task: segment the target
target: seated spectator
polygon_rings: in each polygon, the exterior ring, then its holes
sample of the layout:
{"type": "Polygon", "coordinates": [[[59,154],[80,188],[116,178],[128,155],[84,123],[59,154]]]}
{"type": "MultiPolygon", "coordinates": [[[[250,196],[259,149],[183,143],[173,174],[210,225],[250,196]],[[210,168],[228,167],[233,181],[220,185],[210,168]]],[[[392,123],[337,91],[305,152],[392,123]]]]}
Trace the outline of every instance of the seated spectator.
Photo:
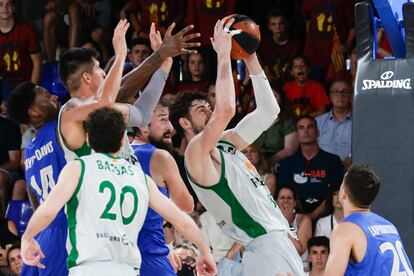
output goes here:
{"type": "Polygon", "coordinates": [[[232,239],[223,234],[216,221],[208,211],[204,211],[199,217],[200,229],[205,239],[210,246],[214,260],[217,263],[224,257],[227,255],[234,242],[232,239]]]}
{"type": "Polygon", "coordinates": [[[289,33],[289,22],[283,12],[276,10],[271,10],[267,16],[267,27],[270,32],[270,36],[265,33],[262,37],[259,48],[258,53],[264,65],[264,70],[268,72],[268,75],[272,81],[283,82],[287,81],[289,73],[288,67],[291,60],[302,53],[303,49],[303,43],[289,33]]]}
{"type": "Polygon", "coordinates": [[[333,185],[339,185],[342,181],[344,173],[344,168],[338,156],[327,152],[319,148],[317,141],[319,134],[316,120],[310,116],[303,116],[296,122],[296,133],[299,145],[299,150],[293,155],[284,159],[280,164],[279,171],[279,175],[277,183],[281,188],[285,185],[292,185],[296,192],[303,208],[305,214],[309,214],[312,220],[325,212],[325,198],[329,187],[333,185]]]}
{"type": "Polygon", "coordinates": [[[200,52],[193,54],[191,54],[185,57],[184,61],[183,70],[183,81],[177,85],[175,93],[182,91],[191,91],[195,90],[202,91],[207,91],[209,83],[207,79],[208,74],[208,70],[205,57],[200,52]]]}
{"type": "Polygon", "coordinates": [[[277,100],[281,110],[275,123],[268,129],[262,133],[254,143],[258,145],[263,153],[264,157],[269,163],[270,167],[276,172],[275,167],[277,165],[285,158],[294,154],[298,147],[295,130],[295,122],[293,114],[284,91],[282,87],[274,84],[272,84],[273,92],[277,100]]]}
{"type": "Polygon", "coordinates": [[[310,79],[310,68],[307,61],[304,57],[299,56],[294,58],[292,61],[290,73],[294,79],[286,83],[284,87],[287,97],[291,104],[294,114],[298,117],[305,115],[309,115],[315,117],[324,113],[329,103],[329,100],[322,84],[317,81],[310,79]]]}
{"type": "Polygon", "coordinates": [[[183,243],[176,246],[175,245],[174,251],[178,256],[180,259],[182,263],[181,270],[177,271],[177,276],[182,276],[195,275],[195,271],[196,259],[198,256],[198,251],[194,246],[194,245],[186,243],[183,243]]]}
{"type": "Polygon", "coordinates": [[[273,197],[275,197],[276,191],[276,180],[274,174],[270,171],[266,162],[263,158],[262,153],[259,147],[255,144],[251,144],[242,150],[242,153],[247,157],[251,164],[255,166],[256,169],[261,177],[263,181],[269,189],[273,197]]]}
{"type": "Polygon", "coordinates": [[[36,34],[32,26],[27,24],[16,22],[14,16],[16,7],[15,6],[15,0],[0,0],[1,17],[0,24],[0,78],[3,78],[3,95],[3,99],[7,100],[9,91],[10,92],[21,82],[28,80],[30,80],[34,83],[38,84],[40,79],[42,62],[40,51],[40,44],[36,34]]]}
{"type": "Polygon", "coordinates": [[[62,1],[49,0],[45,7],[45,12],[43,22],[43,44],[45,48],[46,60],[50,63],[56,61],[57,46],[72,48],[81,46],[81,41],[86,41],[91,39],[97,43],[101,48],[103,55],[102,57],[105,62],[110,58],[109,42],[109,38],[104,29],[109,27],[109,20],[108,16],[110,11],[108,3],[108,0],[84,0],[62,1]],[[65,16],[68,16],[68,22],[65,22],[65,16]]]}
{"type": "MultiPolygon", "coordinates": [[[[144,60],[150,56],[152,52],[151,45],[149,40],[145,38],[138,38],[131,40],[128,46],[129,50],[128,57],[129,62],[132,67],[131,70],[134,68],[138,67],[144,60]]],[[[123,72],[126,73],[128,72],[123,72]]]]}
{"type": "Polygon", "coordinates": [[[0,218],[0,275],[3,275],[7,269],[7,252],[8,248],[12,246],[14,243],[19,241],[18,232],[16,226],[12,220],[4,219],[5,218],[0,218]]]}
{"type": "Polygon", "coordinates": [[[329,254],[330,250],[329,245],[329,239],[323,236],[317,236],[308,240],[308,257],[310,269],[308,276],[323,276],[324,274],[325,268],[329,254]]]}
{"type": "Polygon", "coordinates": [[[333,185],[327,195],[326,204],[326,208],[329,213],[329,215],[323,217],[317,220],[314,236],[323,236],[330,237],[332,231],[344,217],[344,213],[342,205],[339,200],[339,185],[333,185]]]}
{"type": "Polygon", "coordinates": [[[311,220],[307,215],[301,214],[297,204],[297,198],[294,189],[290,186],[285,186],[278,189],[276,195],[276,201],[284,216],[288,222],[290,226],[292,231],[297,235],[297,239],[289,234],[289,237],[294,245],[298,253],[301,257],[304,265],[304,270],[308,270],[307,249],[307,244],[308,240],[312,237],[312,224],[311,220]]]}
{"type": "Polygon", "coordinates": [[[170,24],[174,22],[179,25],[183,23],[185,12],[185,0],[168,0],[158,1],[132,0],[128,0],[125,6],[121,10],[121,18],[126,18],[128,17],[134,32],[133,37],[148,37],[151,23],[155,23],[156,28],[160,30],[161,34],[163,35],[170,24]]]}
{"type": "Polygon", "coordinates": [[[332,110],[319,116],[316,118],[320,135],[319,134],[318,143],[321,149],[339,156],[346,168],[348,168],[351,164],[352,125],[352,108],[351,104],[352,96],[352,87],[346,80],[337,80],[332,83],[330,90],[330,100],[332,104],[332,110]]]}
{"type": "Polygon", "coordinates": [[[20,275],[22,268],[23,263],[22,260],[20,253],[20,244],[16,244],[9,248],[9,249],[7,252],[7,261],[9,269],[18,276],[20,276],[20,275]]]}

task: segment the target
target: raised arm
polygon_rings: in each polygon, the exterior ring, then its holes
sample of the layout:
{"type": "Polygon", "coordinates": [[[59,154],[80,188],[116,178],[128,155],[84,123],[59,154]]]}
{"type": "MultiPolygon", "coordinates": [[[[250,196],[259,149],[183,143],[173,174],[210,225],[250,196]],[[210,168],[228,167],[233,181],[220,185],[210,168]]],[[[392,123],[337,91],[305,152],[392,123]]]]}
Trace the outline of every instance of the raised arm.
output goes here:
{"type": "Polygon", "coordinates": [[[196,245],[201,254],[197,261],[197,272],[201,275],[216,275],[217,269],[209,248],[196,224],[191,218],[183,212],[165,196],[160,192],[153,181],[150,178],[148,182],[149,194],[149,205],[167,221],[171,222],[177,231],[190,241],[196,245]]]}
{"type": "MultiPolygon", "coordinates": [[[[211,39],[214,49],[217,53],[218,63],[217,68],[216,91],[216,102],[214,110],[210,118],[203,131],[192,139],[186,149],[185,156],[187,168],[190,174],[198,183],[209,182],[215,182],[214,178],[209,180],[204,177],[205,173],[214,171],[213,165],[211,161],[210,153],[215,148],[217,143],[221,137],[226,127],[235,113],[235,92],[231,69],[230,55],[231,47],[231,40],[232,34],[228,30],[235,19],[228,20],[230,21],[225,25],[226,17],[216,23],[214,30],[214,38],[211,39]]],[[[212,177],[217,179],[218,175],[212,177]]]]}
{"type": "Polygon", "coordinates": [[[223,139],[227,140],[236,146],[240,150],[252,143],[266,130],[274,123],[280,111],[279,106],[274,96],[269,83],[259,62],[256,54],[254,54],[245,59],[244,59],[251,78],[255,96],[256,106],[257,106],[255,110],[247,115],[239,122],[235,128],[226,132],[223,139]]]}
{"type": "MultiPolygon", "coordinates": [[[[176,34],[168,37],[166,36],[160,47],[149,57],[141,63],[142,64],[124,76],[117,100],[119,102],[126,102],[138,92],[142,89],[142,88],[152,75],[168,57],[174,57],[183,54],[197,53],[195,50],[189,50],[188,48],[196,47],[200,46],[200,43],[192,43],[187,41],[199,37],[200,33],[188,34],[188,32],[194,28],[192,25],[186,27],[176,34]]],[[[167,29],[174,28],[175,24],[174,23],[167,29]]]]}
{"type": "Polygon", "coordinates": [[[40,263],[40,259],[44,257],[39,244],[35,241],[34,237],[45,228],[53,221],[57,214],[71,198],[74,193],[78,183],[81,171],[81,163],[78,161],[72,161],[63,168],[59,177],[57,185],[53,188],[45,201],[40,205],[31,218],[25,232],[22,237],[21,255],[24,262],[29,265],[36,266],[40,268],[44,268],[44,265],[40,263]]]}

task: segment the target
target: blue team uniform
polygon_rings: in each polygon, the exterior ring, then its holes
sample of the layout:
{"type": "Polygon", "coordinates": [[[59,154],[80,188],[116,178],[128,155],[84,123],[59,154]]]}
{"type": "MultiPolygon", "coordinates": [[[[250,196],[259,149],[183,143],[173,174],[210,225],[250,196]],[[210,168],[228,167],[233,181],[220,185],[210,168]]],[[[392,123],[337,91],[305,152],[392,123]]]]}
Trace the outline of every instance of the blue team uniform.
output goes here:
{"type": "Polygon", "coordinates": [[[359,226],[364,232],[367,239],[367,247],[365,255],[362,261],[356,264],[349,262],[345,275],[379,275],[383,276],[390,275],[395,275],[400,272],[406,272],[408,273],[403,275],[412,275],[412,267],[402,243],[397,230],[394,225],[385,219],[372,212],[365,212],[361,213],[357,212],[351,214],[341,221],[346,222],[350,222],[359,226]]]}
{"type": "MultiPolygon", "coordinates": [[[[51,190],[57,182],[60,173],[66,163],[63,151],[57,141],[56,135],[57,121],[51,121],[42,126],[34,139],[28,143],[25,152],[25,175],[26,181],[31,190],[37,197],[40,204],[46,199],[51,190]]],[[[64,209],[62,209],[50,225],[37,235],[36,239],[40,245],[45,257],[41,262],[47,267],[43,270],[36,267],[24,266],[21,275],[43,275],[64,276],[69,274],[66,265],[67,253],[66,248],[67,226],[67,221],[64,209]]]]}
{"type": "MultiPolygon", "coordinates": [[[[138,246],[140,250],[142,258],[142,262],[140,270],[140,276],[164,276],[177,275],[174,271],[170,262],[167,257],[169,253],[169,249],[166,245],[166,241],[162,225],[163,225],[163,218],[151,208],[149,208],[142,228],[138,237],[138,246]]],[[[143,170],[147,175],[151,176],[150,169],[150,162],[152,155],[156,149],[152,144],[144,144],[142,145],[132,145],[135,153],[143,170]]],[[[164,187],[157,187],[161,192],[168,197],[168,190],[164,187]]]]}

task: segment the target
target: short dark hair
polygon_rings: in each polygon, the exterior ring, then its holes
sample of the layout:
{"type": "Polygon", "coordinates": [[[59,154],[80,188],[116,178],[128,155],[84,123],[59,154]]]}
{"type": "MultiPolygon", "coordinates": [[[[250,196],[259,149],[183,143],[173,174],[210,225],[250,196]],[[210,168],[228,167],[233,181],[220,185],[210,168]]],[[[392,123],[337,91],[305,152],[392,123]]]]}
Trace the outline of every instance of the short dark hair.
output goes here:
{"type": "Polygon", "coordinates": [[[314,237],[309,239],[307,243],[307,247],[310,254],[311,247],[314,246],[323,246],[327,248],[329,253],[330,247],[329,242],[329,238],[328,238],[325,236],[316,236],[314,237]]]}
{"type": "Polygon", "coordinates": [[[93,68],[93,63],[94,59],[99,60],[99,52],[94,49],[86,48],[71,48],[62,54],[59,64],[59,71],[60,77],[62,81],[66,88],[70,91],[78,89],[80,85],[80,78],[76,79],[73,79],[74,74],[78,73],[82,69],[88,72],[92,72],[93,68]]]}
{"type": "Polygon", "coordinates": [[[288,21],[286,15],[282,10],[278,9],[273,9],[269,11],[266,17],[267,21],[268,22],[269,22],[271,18],[278,17],[284,17],[282,18],[286,21],[284,22],[288,21]]]}
{"type": "Polygon", "coordinates": [[[309,115],[303,115],[301,116],[297,119],[295,127],[297,131],[297,126],[299,122],[300,121],[304,119],[308,119],[314,122],[316,130],[317,128],[318,130],[318,127],[317,122],[315,118],[309,115]]]}
{"type": "Polygon", "coordinates": [[[133,39],[128,43],[128,47],[131,51],[135,45],[144,45],[148,47],[150,51],[152,51],[151,44],[150,45],[150,40],[146,38],[140,37],[133,39]]]}
{"type": "Polygon", "coordinates": [[[29,81],[25,81],[17,86],[11,93],[9,97],[8,104],[8,113],[10,118],[14,121],[19,124],[30,124],[30,118],[28,112],[29,108],[33,105],[36,97],[36,93],[34,90],[36,86],[35,84],[29,81]]]}
{"type": "Polygon", "coordinates": [[[90,146],[94,149],[95,152],[112,153],[117,152],[120,148],[121,144],[121,140],[123,136],[126,129],[126,125],[124,121],[122,113],[112,108],[104,107],[96,110],[90,113],[87,120],[85,121],[84,125],[87,133],[90,146]]]}
{"type": "Polygon", "coordinates": [[[184,135],[183,130],[179,123],[179,119],[184,117],[188,117],[189,110],[193,101],[198,100],[207,100],[207,95],[205,92],[197,91],[181,91],[175,96],[171,105],[169,106],[170,112],[169,118],[173,126],[177,133],[175,134],[182,136],[184,135]]]}
{"type": "Polygon", "coordinates": [[[13,244],[7,251],[6,256],[7,266],[10,267],[10,263],[9,258],[10,252],[15,249],[21,249],[21,245],[20,242],[17,242],[13,244]]]}
{"type": "Polygon", "coordinates": [[[348,170],[344,177],[344,181],[343,181],[346,192],[347,191],[350,200],[356,207],[365,208],[369,207],[376,197],[379,191],[380,185],[380,180],[379,178],[368,165],[352,165],[348,170]]]}

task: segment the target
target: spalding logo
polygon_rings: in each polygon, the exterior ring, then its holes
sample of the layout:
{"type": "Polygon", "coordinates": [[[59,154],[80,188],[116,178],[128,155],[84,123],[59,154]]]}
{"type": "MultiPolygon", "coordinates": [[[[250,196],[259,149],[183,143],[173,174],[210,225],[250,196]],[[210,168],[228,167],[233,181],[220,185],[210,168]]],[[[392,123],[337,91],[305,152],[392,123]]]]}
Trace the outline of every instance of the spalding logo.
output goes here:
{"type": "Polygon", "coordinates": [[[395,80],[389,80],[394,76],[394,72],[390,71],[385,71],[380,76],[381,80],[365,80],[361,81],[363,82],[362,90],[378,89],[387,88],[410,89],[411,89],[411,78],[395,80]]]}

